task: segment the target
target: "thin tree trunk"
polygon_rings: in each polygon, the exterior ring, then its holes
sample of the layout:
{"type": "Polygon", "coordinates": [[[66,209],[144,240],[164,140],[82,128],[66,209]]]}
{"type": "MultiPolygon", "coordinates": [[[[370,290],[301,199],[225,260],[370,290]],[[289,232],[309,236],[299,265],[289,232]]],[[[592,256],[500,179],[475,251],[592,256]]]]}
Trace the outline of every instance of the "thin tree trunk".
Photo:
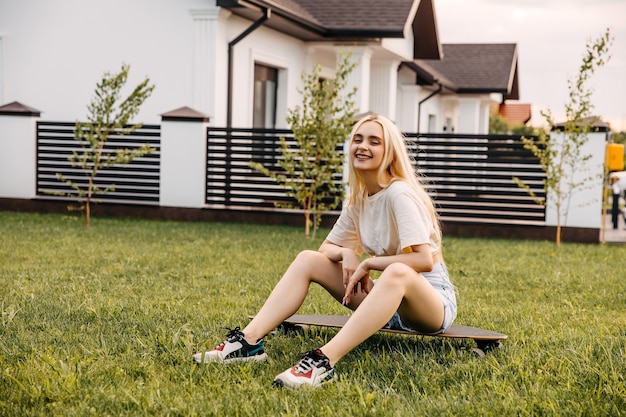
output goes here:
{"type": "Polygon", "coordinates": [[[557,248],[559,248],[561,243],[561,207],[560,203],[558,204],[557,205],[557,221],[556,236],[555,240],[557,248]]]}
{"type": "Polygon", "coordinates": [[[88,227],[90,226],[90,206],[92,194],[93,183],[93,179],[91,176],[89,179],[88,191],[87,192],[87,197],[84,210],[85,210],[85,226],[88,227]]]}
{"type": "Polygon", "coordinates": [[[310,237],[310,230],[311,220],[310,218],[311,214],[309,210],[304,210],[305,220],[305,237],[308,238],[310,237]]]}

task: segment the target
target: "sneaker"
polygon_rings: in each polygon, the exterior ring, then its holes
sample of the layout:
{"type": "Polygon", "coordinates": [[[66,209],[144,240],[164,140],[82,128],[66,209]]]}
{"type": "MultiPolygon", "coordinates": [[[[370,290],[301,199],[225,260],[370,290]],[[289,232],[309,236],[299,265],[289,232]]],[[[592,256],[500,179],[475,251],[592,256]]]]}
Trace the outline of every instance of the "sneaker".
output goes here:
{"type": "Polygon", "coordinates": [[[255,344],[249,344],[244,338],[243,332],[241,332],[239,326],[234,329],[228,329],[227,337],[225,341],[211,351],[197,353],[193,356],[193,360],[198,363],[219,362],[228,363],[238,361],[256,361],[265,360],[267,357],[263,347],[262,340],[260,340],[255,344]]]}
{"type": "Polygon", "coordinates": [[[330,364],[328,357],[326,357],[320,349],[309,351],[297,364],[278,375],[273,382],[276,386],[291,388],[296,388],[305,385],[313,387],[318,387],[327,382],[331,381],[335,375],[335,370],[330,364]]]}

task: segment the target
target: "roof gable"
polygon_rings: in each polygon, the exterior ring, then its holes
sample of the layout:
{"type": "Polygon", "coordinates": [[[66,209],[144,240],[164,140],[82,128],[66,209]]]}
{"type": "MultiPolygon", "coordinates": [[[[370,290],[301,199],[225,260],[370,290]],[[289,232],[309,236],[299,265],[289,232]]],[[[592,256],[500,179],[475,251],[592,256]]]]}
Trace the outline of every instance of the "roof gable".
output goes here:
{"type": "Polygon", "coordinates": [[[505,99],[519,99],[519,94],[517,60],[517,44],[442,44],[443,60],[415,60],[416,65],[435,76],[449,81],[456,92],[460,94],[479,93],[502,93],[505,99]]]}

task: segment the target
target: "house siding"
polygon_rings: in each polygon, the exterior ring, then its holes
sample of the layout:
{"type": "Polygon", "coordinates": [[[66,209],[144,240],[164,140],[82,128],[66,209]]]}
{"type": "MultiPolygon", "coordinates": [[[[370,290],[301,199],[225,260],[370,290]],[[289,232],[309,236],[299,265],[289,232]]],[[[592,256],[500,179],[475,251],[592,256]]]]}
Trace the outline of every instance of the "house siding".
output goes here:
{"type": "MultiPolygon", "coordinates": [[[[0,105],[16,100],[42,110],[42,120],[69,121],[84,119],[95,85],[105,72],[117,72],[123,63],[130,64],[129,86],[136,85],[147,76],[157,87],[142,107],[135,121],[150,124],[159,122],[161,114],[182,106],[188,106],[210,117],[210,125],[227,125],[228,69],[228,44],[254,23],[216,5],[216,0],[111,0],[106,2],[74,0],[31,0],[24,2],[2,0],[0,4],[0,30],[4,53],[0,70],[5,82],[0,89],[0,105]]],[[[417,106],[432,90],[415,85],[415,76],[405,68],[398,71],[399,63],[412,59],[413,35],[407,24],[404,38],[373,40],[356,45],[352,42],[305,42],[262,25],[233,47],[232,126],[252,126],[253,76],[254,63],[259,62],[279,69],[276,127],[284,129],[287,111],[300,103],[301,74],[320,62],[324,77],[333,76],[339,55],[348,51],[359,65],[349,77],[348,86],[358,88],[356,99],[357,112],[379,112],[393,119],[406,131],[425,131],[430,113],[436,121],[435,132],[441,132],[446,120],[453,117],[452,125],[462,127],[457,118],[462,116],[457,103],[450,106],[457,96],[448,92],[445,107],[442,94],[422,104],[419,130],[417,124],[417,106]]],[[[486,133],[487,123],[476,121],[465,133],[486,133]]],[[[469,109],[469,113],[481,112],[482,103],[480,108],[469,109]]],[[[490,100],[486,93],[482,98],[490,100]]]]}

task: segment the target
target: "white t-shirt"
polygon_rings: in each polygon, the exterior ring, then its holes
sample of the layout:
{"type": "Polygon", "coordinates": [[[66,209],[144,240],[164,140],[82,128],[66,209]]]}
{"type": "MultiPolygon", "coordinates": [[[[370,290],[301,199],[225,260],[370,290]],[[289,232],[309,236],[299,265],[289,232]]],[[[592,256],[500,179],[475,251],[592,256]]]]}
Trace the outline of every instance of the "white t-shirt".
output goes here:
{"type": "Polygon", "coordinates": [[[395,181],[388,187],[371,196],[366,197],[361,207],[349,205],[345,207],[333,228],[326,239],[334,244],[353,249],[358,254],[365,252],[373,256],[394,255],[407,251],[412,245],[430,244],[432,253],[437,253],[440,248],[440,242],[427,209],[409,185],[402,181],[395,181]]]}

